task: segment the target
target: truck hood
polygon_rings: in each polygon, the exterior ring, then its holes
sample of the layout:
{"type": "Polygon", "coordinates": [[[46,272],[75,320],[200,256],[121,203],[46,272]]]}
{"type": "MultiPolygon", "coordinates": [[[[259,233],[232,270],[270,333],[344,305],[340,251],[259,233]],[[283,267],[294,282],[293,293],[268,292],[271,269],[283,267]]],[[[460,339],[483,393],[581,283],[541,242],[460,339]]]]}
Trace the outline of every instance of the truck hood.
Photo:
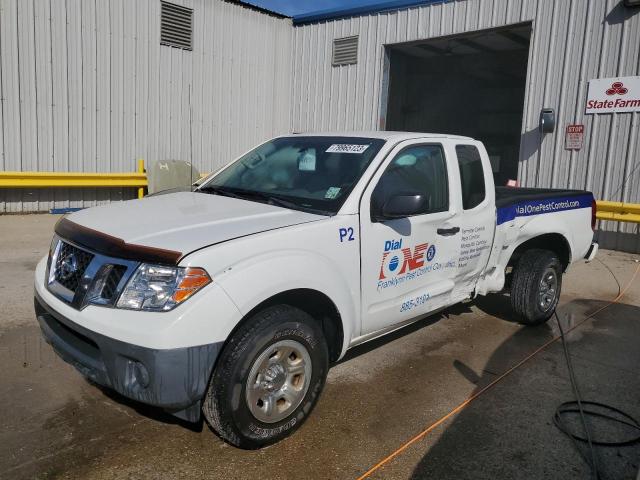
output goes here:
{"type": "Polygon", "coordinates": [[[65,217],[71,222],[122,240],[127,243],[180,252],[184,255],[200,248],[244,236],[298,224],[321,220],[328,217],[288,209],[261,203],[204,193],[180,192],[115,203],[79,211],[65,217]]]}

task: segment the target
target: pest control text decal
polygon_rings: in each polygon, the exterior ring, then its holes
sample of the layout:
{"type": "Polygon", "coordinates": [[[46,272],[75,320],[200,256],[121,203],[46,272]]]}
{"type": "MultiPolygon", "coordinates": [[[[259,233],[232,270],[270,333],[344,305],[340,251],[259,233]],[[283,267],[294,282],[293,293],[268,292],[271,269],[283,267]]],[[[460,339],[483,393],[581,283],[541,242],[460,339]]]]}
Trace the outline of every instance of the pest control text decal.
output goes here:
{"type": "Polygon", "coordinates": [[[582,208],[587,208],[592,206],[593,196],[589,194],[564,198],[546,199],[521,202],[512,205],[501,207],[497,209],[497,224],[499,225],[519,217],[543,214],[582,208]]]}

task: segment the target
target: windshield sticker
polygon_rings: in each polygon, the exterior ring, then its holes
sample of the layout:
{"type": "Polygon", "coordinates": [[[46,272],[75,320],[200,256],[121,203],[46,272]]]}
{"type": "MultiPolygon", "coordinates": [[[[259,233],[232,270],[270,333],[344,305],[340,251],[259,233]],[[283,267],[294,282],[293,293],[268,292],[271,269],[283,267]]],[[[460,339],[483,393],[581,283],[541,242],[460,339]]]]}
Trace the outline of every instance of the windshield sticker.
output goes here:
{"type": "Polygon", "coordinates": [[[368,145],[344,144],[332,144],[326,151],[326,153],[350,153],[361,154],[370,146],[368,145]]]}
{"type": "Polygon", "coordinates": [[[338,195],[341,189],[338,187],[331,187],[327,189],[327,190],[324,197],[326,199],[335,199],[338,195]]]}
{"type": "Polygon", "coordinates": [[[298,167],[299,171],[305,171],[314,172],[316,169],[316,160],[315,149],[308,149],[302,156],[299,160],[298,167]]]}

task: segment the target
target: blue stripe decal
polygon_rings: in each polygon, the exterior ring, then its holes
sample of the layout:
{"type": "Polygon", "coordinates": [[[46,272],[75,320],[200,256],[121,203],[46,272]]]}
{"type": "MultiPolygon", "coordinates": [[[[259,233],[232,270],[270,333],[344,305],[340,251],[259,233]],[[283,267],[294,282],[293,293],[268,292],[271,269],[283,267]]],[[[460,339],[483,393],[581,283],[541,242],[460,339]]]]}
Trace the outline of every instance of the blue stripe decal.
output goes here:
{"type": "Polygon", "coordinates": [[[589,194],[585,195],[526,201],[517,203],[504,207],[497,208],[497,224],[499,225],[519,217],[529,216],[575,209],[588,208],[592,207],[593,196],[589,194]]]}
{"type": "Polygon", "coordinates": [[[51,214],[61,214],[72,213],[84,209],[82,208],[75,208],[71,207],[69,208],[53,208],[49,210],[50,215],[51,214]]]}

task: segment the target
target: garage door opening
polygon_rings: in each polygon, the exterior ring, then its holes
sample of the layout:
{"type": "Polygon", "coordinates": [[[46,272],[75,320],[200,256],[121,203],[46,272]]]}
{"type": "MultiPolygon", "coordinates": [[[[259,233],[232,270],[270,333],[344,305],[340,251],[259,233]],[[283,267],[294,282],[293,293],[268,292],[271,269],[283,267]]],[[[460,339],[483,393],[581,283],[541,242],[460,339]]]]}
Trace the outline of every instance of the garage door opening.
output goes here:
{"type": "Polygon", "coordinates": [[[387,46],[388,101],[386,107],[385,130],[395,130],[455,134],[469,136],[484,142],[490,155],[497,185],[505,185],[508,180],[517,178],[521,130],[522,126],[531,23],[500,29],[387,46]]]}

